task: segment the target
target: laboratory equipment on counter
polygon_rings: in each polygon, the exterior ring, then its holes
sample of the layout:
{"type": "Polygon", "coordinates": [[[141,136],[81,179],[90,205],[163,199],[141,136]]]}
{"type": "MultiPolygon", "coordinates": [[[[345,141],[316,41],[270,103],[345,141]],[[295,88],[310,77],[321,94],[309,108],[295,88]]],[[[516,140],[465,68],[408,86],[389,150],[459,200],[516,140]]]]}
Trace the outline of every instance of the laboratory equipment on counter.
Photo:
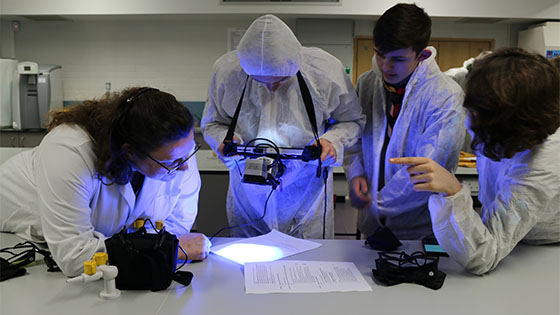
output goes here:
{"type": "Polygon", "coordinates": [[[528,51],[539,53],[549,59],[553,58],[560,55],[560,22],[547,22],[531,26],[526,30],[520,31],[518,37],[518,47],[528,51]]]}
{"type": "Polygon", "coordinates": [[[60,65],[40,65],[34,62],[20,62],[17,67],[19,78],[19,102],[12,102],[12,128],[17,130],[26,129],[37,129],[44,128],[48,120],[47,114],[50,110],[63,108],[63,97],[61,67],[60,65]]]}
{"type": "Polygon", "coordinates": [[[12,104],[19,104],[19,84],[17,68],[18,61],[14,59],[0,58],[0,128],[12,127],[12,104]]]}

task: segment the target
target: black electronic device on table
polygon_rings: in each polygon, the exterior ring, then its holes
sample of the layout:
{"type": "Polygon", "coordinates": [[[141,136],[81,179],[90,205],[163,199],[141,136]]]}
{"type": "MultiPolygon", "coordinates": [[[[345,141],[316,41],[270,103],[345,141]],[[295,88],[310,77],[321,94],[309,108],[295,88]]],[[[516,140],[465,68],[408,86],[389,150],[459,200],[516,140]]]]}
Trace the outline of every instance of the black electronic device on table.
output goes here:
{"type": "Polygon", "coordinates": [[[442,257],[449,257],[449,256],[441,247],[435,238],[427,238],[422,240],[423,247],[424,251],[427,255],[442,257]]]}

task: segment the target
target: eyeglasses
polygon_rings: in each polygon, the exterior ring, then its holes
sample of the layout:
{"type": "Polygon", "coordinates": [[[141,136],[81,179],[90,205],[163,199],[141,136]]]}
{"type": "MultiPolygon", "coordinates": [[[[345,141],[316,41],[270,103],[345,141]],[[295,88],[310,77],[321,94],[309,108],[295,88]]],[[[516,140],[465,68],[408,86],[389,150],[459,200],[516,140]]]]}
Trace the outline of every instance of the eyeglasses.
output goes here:
{"type": "Polygon", "coordinates": [[[193,156],[194,156],[201,146],[197,143],[196,145],[193,152],[186,157],[178,160],[174,162],[171,166],[168,166],[154,158],[149,154],[146,155],[153,161],[163,168],[167,170],[167,174],[170,174],[178,169],[185,163],[193,156]]]}

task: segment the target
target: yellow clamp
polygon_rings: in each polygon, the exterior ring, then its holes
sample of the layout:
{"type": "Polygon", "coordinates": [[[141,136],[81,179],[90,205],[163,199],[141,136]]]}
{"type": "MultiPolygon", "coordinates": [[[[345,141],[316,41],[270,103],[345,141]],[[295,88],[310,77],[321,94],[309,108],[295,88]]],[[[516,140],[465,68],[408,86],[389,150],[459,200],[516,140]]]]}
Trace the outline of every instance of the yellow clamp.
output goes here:
{"type": "Polygon", "coordinates": [[[133,226],[135,229],[139,229],[144,226],[145,222],[145,220],[143,219],[138,219],[133,222],[133,226]]]}
{"type": "Polygon", "coordinates": [[[106,264],[108,260],[108,256],[107,253],[101,252],[97,252],[99,253],[95,253],[93,257],[93,261],[95,261],[96,265],[99,266],[104,265],[106,264]]]}
{"type": "Polygon", "coordinates": [[[92,261],[88,261],[84,262],[84,273],[88,275],[92,275],[96,273],[97,271],[96,265],[95,261],[91,260],[92,261]]]}
{"type": "Polygon", "coordinates": [[[157,230],[161,230],[164,226],[164,222],[160,220],[158,220],[155,222],[155,226],[157,230]]]}

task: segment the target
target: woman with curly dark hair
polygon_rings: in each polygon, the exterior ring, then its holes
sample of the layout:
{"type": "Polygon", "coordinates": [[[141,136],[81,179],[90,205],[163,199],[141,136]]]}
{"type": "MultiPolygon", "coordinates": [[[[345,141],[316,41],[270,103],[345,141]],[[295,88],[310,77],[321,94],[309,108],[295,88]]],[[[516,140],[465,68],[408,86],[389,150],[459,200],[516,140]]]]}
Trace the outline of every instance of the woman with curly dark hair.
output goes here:
{"type": "Polygon", "coordinates": [[[475,63],[468,79],[464,106],[469,112],[466,124],[473,137],[473,148],[477,154],[477,167],[479,175],[479,198],[482,205],[480,214],[473,209],[469,188],[461,185],[455,177],[430,159],[418,157],[392,159],[392,163],[409,165],[408,171],[416,190],[438,192],[430,197],[429,204],[434,233],[440,244],[451,257],[475,274],[482,274],[495,268],[502,259],[507,256],[520,241],[533,244],[560,243],[560,92],[559,72],[542,56],[516,48],[507,48],[491,54],[475,63]]]}
{"type": "Polygon", "coordinates": [[[47,134],[39,146],[15,156],[0,166],[0,197],[2,204],[0,211],[0,231],[13,233],[31,241],[46,242],[57,264],[68,277],[80,274],[85,261],[90,260],[95,252],[105,251],[104,240],[133,223],[138,218],[164,221],[166,230],[178,236],[181,244],[191,259],[203,259],[208,253],[209,241],[203,234],[189,233],[197,213],[198,195],[201,183],[194,154],[198,148],[194,141],[194,122],[191,113],[171,95],[153,88],[132,88],[81,104],[64,111],[52,112],[47,134]]]}

